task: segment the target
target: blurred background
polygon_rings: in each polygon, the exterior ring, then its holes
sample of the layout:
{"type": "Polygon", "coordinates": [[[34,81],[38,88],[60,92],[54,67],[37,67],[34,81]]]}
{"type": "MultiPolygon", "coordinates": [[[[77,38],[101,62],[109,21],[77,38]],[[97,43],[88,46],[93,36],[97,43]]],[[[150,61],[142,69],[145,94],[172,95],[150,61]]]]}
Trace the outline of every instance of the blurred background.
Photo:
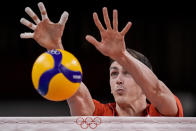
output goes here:
{"type": "MultiPolygon", "coordinates": [[[[102,15],[102,7],[107,6],[111,18],[113,9],[118,9],[119,17],[119,31],[130,21],[133,23],[131,30],[127,34],[125,38],[127,47],[134,49],[144,54],[151,61],[154,72],[169,88],[181,101],[184,109],[184,115],[188,117],[196,116],[196,89],[196,82],[195,71],[196,63],[195,59],[196,27],[196,8],[192,8],[194,4],[186,2],[179,2],[173,3],[164,1],[150,2],[141,2],[117,0],[118,1],[106,0],[84,0],[80,2],[76,0],[68,1],[64,0],[58,1],[51,1],[43,0],[49,17],[54,22],[58,22],[60,17],[64,10],[69,11],[69,18],[62,38],[64,49],[74,54],[81,63],[83,71],[83,81],[87,86],[93,98],[103,102],[112,102],[113,98],[110,92],[109,79],[109,67],[108,58],[99,53],[94,47],[85,40],[86,34],[91,34],[100,40],[99,32],[93,22],[92,13],[97,12],[100,16],[101,21],[103,22],[102,15]]],[[[66,101],[60,102],[49,101],[40,96],[34,88],[31,79],[31,72],[33,64],[37,57],[46,50],[40,46],[32,39],[20,39],[20,33],[25,32],[30,32],[32,31],[20,23],[20,19],[23,17],[31,21],[31,19],[24,11],[25,7],[29,6],[41,18],[37,4],[39,0],[21,0],[14,3],[8,1],[1,5],[4,9],[0,9],[1,14],[0,29],[0,67],[1,71],[0,92],[0,116],[70,116],[69,109],[66,101]]]]}

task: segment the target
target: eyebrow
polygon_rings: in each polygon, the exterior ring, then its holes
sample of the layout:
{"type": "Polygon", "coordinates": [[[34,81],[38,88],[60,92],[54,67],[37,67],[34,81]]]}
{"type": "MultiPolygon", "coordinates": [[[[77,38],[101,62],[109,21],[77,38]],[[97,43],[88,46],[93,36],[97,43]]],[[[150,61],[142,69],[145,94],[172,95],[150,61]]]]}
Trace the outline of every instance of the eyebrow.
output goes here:
{"type": "Polygon", "coordinates": [[[119,69],[116,67],[110,67],[110,70],[114,69],[117,70],[119,69]]]}

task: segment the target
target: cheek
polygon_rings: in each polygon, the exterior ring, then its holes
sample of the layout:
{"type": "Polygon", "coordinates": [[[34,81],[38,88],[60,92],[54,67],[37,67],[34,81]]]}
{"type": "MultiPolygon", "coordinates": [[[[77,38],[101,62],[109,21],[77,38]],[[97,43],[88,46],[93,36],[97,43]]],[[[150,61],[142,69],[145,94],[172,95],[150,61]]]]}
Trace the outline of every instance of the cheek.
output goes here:
{"type": "Polygon", "coordinates": [[[139,89],[136,88],[138,88],[138,84],[136,83],[134,79],[129,79],[125,81],[124,86],[130,89],[131,92],[134,92],[139,89]]]}
{"type": "Polygon", "coordinates": [[[124,85],[127,87],[129,87],[129,90],[127,90],[128,94],[135,95],[141,94],[142,93],[142,89],[141,88],[134,80],[130,80],[129,82],[124,85]]]}
{"type": "Polygon", "coordinates": [[[126,80],[124,82],[125,85],[128,86],[135,86],[137,84],[133,78],[131,77],[130,77],[126,78],[126,80]]]}
{"type": "Polygon", "coordinates": [[[110,78],[110,83],[111,91],[113,91],[115,85],[115,81],[111,79],[110,78]]]}

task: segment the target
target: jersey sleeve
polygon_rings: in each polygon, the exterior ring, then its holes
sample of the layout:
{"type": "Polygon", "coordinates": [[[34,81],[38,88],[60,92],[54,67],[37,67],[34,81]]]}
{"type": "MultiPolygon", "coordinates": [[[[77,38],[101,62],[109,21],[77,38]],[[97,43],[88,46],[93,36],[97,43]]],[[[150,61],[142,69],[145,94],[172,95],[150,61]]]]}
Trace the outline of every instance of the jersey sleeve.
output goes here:
{"type": "MultiPolygon", "coordinates": [[[[149,116],[165,116],[160,113],[159,112],[151,103],[147,110],[149,116]]],[[[174,117],[183,117],[183,110],[182,105],[180,101],[177,96],[174,96],[175,98],[178,109],[178,112],[176,116],[174,117]]]]}
{"type": "Polygon", "coordinates": [[[95,110],[93,114],[93,116],[102,116],[104,112],[104,104],[103,104],[98,101],[94,99],[93,100],[95,106],[95,110]]]}
{"type": "Polygon", "coordinates": [[[179,117],[183,117],[183,108],[181,103],[177,96],[175,96],[176,101],[178,109],[178,112],[176,116],[179,117]]]}
{"type": "Polygon", "coordinates": [[[93,99],[94,104],[95,106],[95,110],[93,114],[93,116],[115,116],[116,113],[117,115],[115,108],[114,110],[115,104],[116,103],[110,103],[104,104],[98,101],[93,99]]]}

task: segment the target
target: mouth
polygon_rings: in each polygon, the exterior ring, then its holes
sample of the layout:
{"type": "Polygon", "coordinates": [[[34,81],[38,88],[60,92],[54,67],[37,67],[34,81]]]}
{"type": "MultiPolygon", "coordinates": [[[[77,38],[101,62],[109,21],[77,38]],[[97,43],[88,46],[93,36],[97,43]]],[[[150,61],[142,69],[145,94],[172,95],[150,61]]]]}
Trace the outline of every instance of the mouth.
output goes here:
{"type": "Polygon", "coordinates": [[[120,93],[124,91],[124,89],[117,89],[116,92],[120,93]]]}
{"type": "Polygon", "coordinates": [[[115,91],[116,92],[118,93],[116,94],[122,95],[125,91],[124,87],[117,87],[115,91]]]}

